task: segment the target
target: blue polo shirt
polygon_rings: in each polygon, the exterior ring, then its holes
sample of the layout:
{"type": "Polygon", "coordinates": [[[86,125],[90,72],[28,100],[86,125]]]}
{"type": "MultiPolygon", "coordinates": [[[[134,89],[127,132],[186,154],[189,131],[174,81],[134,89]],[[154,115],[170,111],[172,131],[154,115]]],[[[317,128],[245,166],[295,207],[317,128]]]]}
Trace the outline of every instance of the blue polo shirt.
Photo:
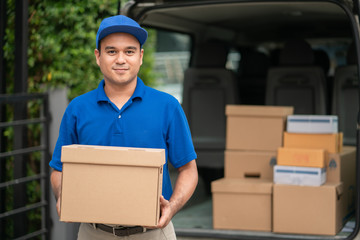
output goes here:
{"type": "Polygon", "coordinates": [[[168,168],[168,161],[176,168],[179,168],[197,157],[192,142],[190,130],[184,113],[180,104],[175,98],[168,94],[154,89],[144,85],[141,79],[138,77],[136,88],[132,96],[124,106],[120,109],[113,103],[109,99],[105,93],[104,88],[105,83],[102,79],[97,89],[84,94],[72,100],[64,113],[60,128],[59,135],[52,158],[49,165],[58,171],[62,171],[61,154],[61,148],[65,145],[77,144],[111,146],[151,148],[158,148],[165,149],[166,155],[166,162],[164,166],[163,177],[163,195],[166,199],[170,199],[172,192],[172,188],[168,168]]]}

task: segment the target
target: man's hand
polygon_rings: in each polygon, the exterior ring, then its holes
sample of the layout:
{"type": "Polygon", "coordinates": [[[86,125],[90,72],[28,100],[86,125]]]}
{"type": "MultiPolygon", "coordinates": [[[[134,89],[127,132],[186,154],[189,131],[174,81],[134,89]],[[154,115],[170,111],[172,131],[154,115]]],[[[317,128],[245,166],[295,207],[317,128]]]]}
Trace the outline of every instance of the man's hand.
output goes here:
{"type": "Polygon", "coordinates": [[[174,209],[172,208],[172,204],[162,196],[160,198],[160,217],[159,222],[157,226],[157,228],[163,228],[167,226],[171,220],[175,213],[174,209]]]}
{"type": "Polygon", "coordinates": [[[171,220],[174,215],[181,209],[190,198],[195,190],[198,182],[198,175],[197,168],[195,160],[193,160],[178,169],[179,174],[176,181],[173,193],[169,201],[162,196],[160,198],[160,217],[159,222],[156,228],[163,228],[167,226],[171,220]]]}
{"type": "Polygon", "coordinates": [[[61,202],[61,198],[60,196],[57,200],[56,205],[57,212],[59,217],[60,217],[61,202]]]}
{"type": "Polygon", "coordinates": [[[62,176],[62,172],[56,170],[52,170],[54,171],[51,174],[51,183],[52,189],[54,193],[56,201],[57,201],[56,206],[58,215],[60,216],[61,198],[61,188],[62,176]]]}

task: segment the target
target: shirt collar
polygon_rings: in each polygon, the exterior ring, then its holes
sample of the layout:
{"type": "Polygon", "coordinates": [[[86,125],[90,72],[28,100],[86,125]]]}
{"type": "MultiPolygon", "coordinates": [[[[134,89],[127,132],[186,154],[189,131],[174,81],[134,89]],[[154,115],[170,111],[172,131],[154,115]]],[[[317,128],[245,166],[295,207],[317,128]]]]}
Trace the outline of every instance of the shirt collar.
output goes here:
{"type": "MultiPolygon", "coordinates": [[[[131,98],[132,100],[136,99],[140,99],[140,101],[143,97],[145,92],[145,87],[146,87],[142,80],[138,77],[137,78],[137,83],[136,88],[131,98]]],[[[97,90],[98,94],[97,95],[97,101],[100,102],[110,102],[110,101],[104,90],[105,83],[104,78],[99,84],[97,90]]]]}

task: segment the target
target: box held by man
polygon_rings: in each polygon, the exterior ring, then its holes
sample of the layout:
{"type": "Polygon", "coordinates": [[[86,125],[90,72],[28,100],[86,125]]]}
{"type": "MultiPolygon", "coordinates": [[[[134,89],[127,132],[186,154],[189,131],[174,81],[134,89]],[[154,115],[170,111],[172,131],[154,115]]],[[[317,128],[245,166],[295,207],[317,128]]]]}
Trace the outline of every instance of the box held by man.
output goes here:
{"type": "Polygon", "coordinates": [[[81,145],[70,145],[62,147],[62,155],[61,159],[63,163],[62,182],[61,207],[60,220],[68,222],[81,222],[111,224],[124,225],[157,226],[160,213],[160,197],[162,193],[162,172],[165,161],[165,150],[161,149],[130,148],[81,145]]]}

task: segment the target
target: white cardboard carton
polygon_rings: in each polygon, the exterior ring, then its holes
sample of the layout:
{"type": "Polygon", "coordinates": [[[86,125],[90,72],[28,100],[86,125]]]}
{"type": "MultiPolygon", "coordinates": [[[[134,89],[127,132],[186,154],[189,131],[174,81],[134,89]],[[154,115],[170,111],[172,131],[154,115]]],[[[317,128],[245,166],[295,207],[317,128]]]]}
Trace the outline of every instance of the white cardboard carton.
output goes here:
{"type": "Polygon", "coordinates": [[[289,115],[287,118],[287,132],[294,133],[337,133],[338,131],[338,117],[334,115],[289,115]]]}
{"type": "Polygon", "coordinates": [[[274,183],[277,184],[299,185],[304,186],[320,186],[326,182],[326,168],[303,167],[292,166],[288,166],[276,165],[274,168],[274,183]]]}

